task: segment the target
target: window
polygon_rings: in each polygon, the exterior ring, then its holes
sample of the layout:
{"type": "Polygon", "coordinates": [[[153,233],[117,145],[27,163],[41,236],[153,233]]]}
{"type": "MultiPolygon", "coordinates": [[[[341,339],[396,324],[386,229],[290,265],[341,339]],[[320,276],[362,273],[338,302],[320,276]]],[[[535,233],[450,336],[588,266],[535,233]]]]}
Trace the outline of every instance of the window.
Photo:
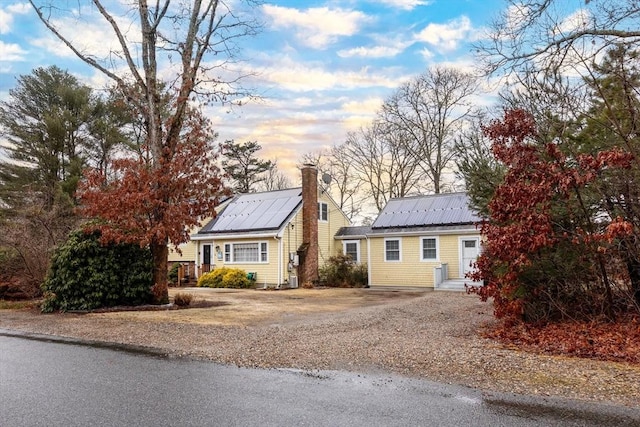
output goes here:
{"type": "Polygon", "coordinates": [[[318,220],[321,221],[328,221],[328,207],[327,203],[322,202],[318,202],[318,220]]]}
{"type": "Polygon", "coordinates": [[[225,244],[224,247],[225,248],[224,255],[224,261],[227,262],[231,262],[231,245],[229,244],[225,244]]]}
{"type": "Polygon", "coordinates": [[[360,242],[356,240],[357,241],[343,241],[343,251],[345,255],[350,256],[354,263],[360,263],[360,242]]]}
{"type": "Polygon", "coordinates": [[[421,239],[421,252],[422,254],[421,259],[424,261],[438,261],[438,241],[437,237],[426,237],[421,239]]]}
{"type": "Polygon", "coordinates": [[[385,239],[385,261],[401,261],[401,243],[400,239],[385,239]]]}
{"type": "Polygon", "coordinates": [[[251,243],[233,243],[224,245],[225,250],[224,255],[225,262],[230,263],[264,263],[268,262],[268,242],[253,242],[251,243]]]}

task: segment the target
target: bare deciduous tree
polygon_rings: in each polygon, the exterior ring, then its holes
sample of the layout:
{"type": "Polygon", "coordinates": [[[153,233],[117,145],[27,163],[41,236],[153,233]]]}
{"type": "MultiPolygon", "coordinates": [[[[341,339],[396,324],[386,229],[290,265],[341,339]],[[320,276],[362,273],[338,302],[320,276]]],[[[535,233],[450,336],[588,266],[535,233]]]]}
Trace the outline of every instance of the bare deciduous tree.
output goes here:
{"type": "MultiPolygon", "coordinates": [[[[170,165],[176,153],[190,98],[195,95],[205,95],[207,101],[228,101],[245,92],[238,88],[238,75],[226,73],[228,65],[237,58],[236,40],[240,37],[254,33],[257,27],[255,21],[246,18],[239,9],[243,2],[233,2],[234,11],[229,8],[230,3],[213,0],[197,0],[173,3],[168,0],[158,0],[149,5],[147,0],[136,0],[127,11],[122,3],[92,0],[87,8],[80,2],[75,9],[64,10],[56,0],[29,0],[43,24],[79,58],[111,79],[144,118],[144,134],[151,156],[152,168],[157,171],[170,165]],[[96,14],[105,27],[109,29],[116,40],[117,48],[101,56],[84,45],[82,40],[73,39],[74,26],[66,25],[65,17],[81,21],[96,14]],[[174,95],[175,101],[167,111],[168,117],[162,117],[163,109],[162,100],[163,86],[174,95]]],[[[167,276],[168,235],[160,233],[149,243],[155,261],[153,278],[156,288],[156,295],[161,299],[168,299],[167,276]]],[[[172,204],[171,194],[164,194],[149,215],[151,222],[163,223],[166,211],[163,207],[172,204]]]]}
{"type": "Polygon", "coordinates": [[[406,150],[408,136],[404,133],[389,129],[384,122],[375,121],[369,128],[363,128],[359,131],[349,133],[341,153],[354,170],[357,177],[362,183],[362,189],[366,195],[372,199],[378,212],[382,209],[391,198],[402,197],[418,190],[421,180],[417,172],[418,166],[412,154],[406,150]]]}
{"type": "Polygon", "coordinates": [[[363,182],[357,174],[355,169],[351,164],[351,160],[348,156],[346,144],[334,145],[329,149],[325,149],[310,153],[307,153],[302,156],[301,163],[308,163],[315,164],[320,172],[319,177],[319,184],[331,194],[342,211],[343,211],[351,221],[361,213],[366,202],[366,196],[360,191],[363,186],[363,182]],[[329,183],[324,182],[325,176],[331,177],[329,183]]]}
{"type": "Polygon", "coordinates": [[[494,23],[488,40],[477,46],[488,72],[493,73],[497,71],[507,72],[531,69],[532,62],[537,62],[536,67],[541,70],[575,65],[575,58],[579,57],[581,62],[593,62],[602,50],[619,43],[635,45],[640,41],[640,4],[634,0],[541,0],[508,0],[509,5],[494,23]]]}
{"type": "Polygon", "coordinates": [[[277,167],[277,159],[274,160],[270,160],[270,166],[263,174],[263,178],[260,184],[262,188],[259,190],[267,191],[284,190],[292,187],[291,181],[287,175],[277,167]]]}
{"type": "Polygon", "coordinates": [[[451,68],[441,67],[432,67],[416,78],[402,85],[384,104],[380,113],[380,120],[386,123],[385,132],[401,135],[405,150],[411,154],[417,165],[428,178],[433,192],[440,193],[445,182],[443,175],[453,167],[455,137],[463,128],[465,121],[472,115],[474,108],[471,102],[471,96],[479,89],[474,75],[451,68]]]}

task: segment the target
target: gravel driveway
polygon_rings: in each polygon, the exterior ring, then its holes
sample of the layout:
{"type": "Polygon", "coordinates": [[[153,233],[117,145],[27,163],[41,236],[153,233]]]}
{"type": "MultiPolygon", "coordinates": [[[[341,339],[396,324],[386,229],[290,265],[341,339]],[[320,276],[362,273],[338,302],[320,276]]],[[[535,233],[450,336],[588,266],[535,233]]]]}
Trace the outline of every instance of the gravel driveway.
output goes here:
{"type": "MultiPolygon", "coordinates": [[[[118,313],[38,315],[31,311],[0,311],[0,328],[102,341],[153,347],[174,356],[188,356],[247,367],[275,368],[326,369],[382,373],[391,372],[408,376],[481,388],[485,390],[572,398],[640,407],[640,365],[533,354],[502,346],[492,341],[479,337],[478,330],[491,319],[492,305],[478,301],[478,297],[455,293],[430,292],[409,298],[391,299],[380,305],[342,309],[336,312],[316,312],[266,318],[248,325],[218,325],[175,320],[171,310],[151,320],[142,316],[123,316],[118,313]]],[[[192,310],[178,310],[186,314],[192,310]]]]}

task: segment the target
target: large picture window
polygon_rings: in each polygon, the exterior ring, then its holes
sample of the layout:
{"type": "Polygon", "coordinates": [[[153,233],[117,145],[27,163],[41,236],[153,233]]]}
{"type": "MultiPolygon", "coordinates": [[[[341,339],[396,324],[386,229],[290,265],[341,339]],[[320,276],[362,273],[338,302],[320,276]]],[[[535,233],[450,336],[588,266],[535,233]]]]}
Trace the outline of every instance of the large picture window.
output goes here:
{"type": "Polygon", "coordinates": [[[232,263],[268,263],[268,242],[250,242],[248,243],[231,243],[225,244],[225,252],[224,256],[225,262],[232,263]]]}
{"type": "Polygon", "coordinates": [[[385,261],[401,261],[401,239],[385,239],[385,261]]]}
{"type": "Polygon", "coordinates": [[[425,237],[421,239],[421,259],[424,261],[438,261],[438,237],[425,237]]]}

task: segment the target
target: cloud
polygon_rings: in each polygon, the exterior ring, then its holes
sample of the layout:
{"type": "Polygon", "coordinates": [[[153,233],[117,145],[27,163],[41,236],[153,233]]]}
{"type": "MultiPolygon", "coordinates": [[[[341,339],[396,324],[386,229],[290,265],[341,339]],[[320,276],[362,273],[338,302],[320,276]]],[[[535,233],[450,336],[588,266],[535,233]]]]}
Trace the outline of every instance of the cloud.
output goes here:
{"type": "Polygon", "coordinates": [[[10,5],[6,8],[9,12],[16,14],[24,14],[29,13],[32,9],[31,5],[29,3],[25,2],[26,3],[17,3],[10,5]]]}
{"type": "Polygon", "coordinates": [[[435,47],[440,51],[451,51],[456,49],[461,42],[466,42],[473,29],[470,19],[465,15],[444,24],[431,23],[415,35],[415,40],[427,43],[435,47]]]}
{"type": "Polygon", "coordinates": [[[408,44],[407,43],[403,43],[393,46],[356,47],[354,48],[341,50],[337,52],[338,56],[345,58],[354,57],[379,58],[394,57],[404,51],[408,44]]]}
{"type": "Polygon", "coordinates": [[[394,76],[395,69],[381,69],[373,71],[367,67],[355,70],[329,70],[318,64],[297,62],[288,57],[278,60],[277,65],[268,66],[260,72],[259,79],[264,83],[277,86],[278,88],[294,92],[317,91],[334,89],[341,90],[375,87],[395,88],[404,76],[394,76]]]}
{"type": "Polygon", "coordinates": [[[327,7],[309,8],[304,10],[271,5],[266,4],[262,8],[263,12],[271,19],[271,28],[282,29],[293,28],[299,43],[317,49],[323,49],[334,43],[341,37],[351,36],[357,33],[363,24],[369,21],[369,17],[362,12],[337,8],[331,9],[327,7]]]}
{"type": "Polygon", "coordinates": [[[6,34],[11,32],[13,27],[14,15],[19,14],[26,14],[31,10],[31,6],[27,3],[17,3],[8,6],[3,9],[0,9],[0,34],[6,34]]]}
{"type": "Polygon", "coordinates": [[[370,97],[372,98],[367,98],[360,101],[348,101],[342,104],[341,109],[345,112],[350,114],[367,115],[373,116],[377,110],[379,110],[383,103],[383,99],[376,97],[370,97]]]}
{"type": "Polygon", "coordinates": [[[430,0],[372,0],[373,3],[378,3],[388,7],[394,8],[398,8],[400,9],[409,11],[414,9],[415,7],[428,5],[432,3],[430,0]]]}
{"type": "Polygon", "coordinates": [[[10,62],[21,61],[25,60],[26,52],[17,44],[6,44],[0,40],[0,62],[10,62]]]}
{"type": "Polygon", "coordinates": [[[573,32],[585,29],[593,25],[594,18],[591,12],[585,9],[580,9],[565,18],[556,26],[551,31],[552,35],[556,36],[573,32]]]}

